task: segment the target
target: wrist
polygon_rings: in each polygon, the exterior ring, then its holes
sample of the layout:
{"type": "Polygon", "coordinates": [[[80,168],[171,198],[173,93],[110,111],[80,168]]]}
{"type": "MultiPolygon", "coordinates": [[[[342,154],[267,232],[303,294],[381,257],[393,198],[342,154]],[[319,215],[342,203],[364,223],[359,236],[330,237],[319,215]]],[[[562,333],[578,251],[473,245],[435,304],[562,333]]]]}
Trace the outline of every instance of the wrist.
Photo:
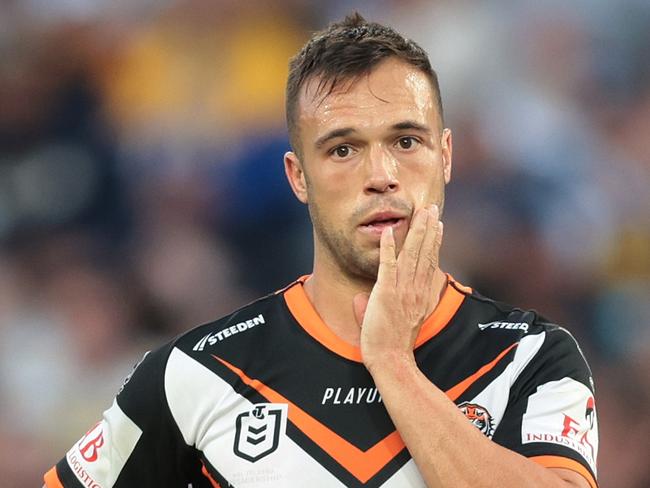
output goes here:
{"type": "Polygon", "coordinates": [[[382,351],[375,351],[371,353],[363,353],[363,361],[365,366],[374,378],[377,375],[394,375],[400,377],[407,375],[414,372],[419,371],[412,351],[403,352],[403,351],[386,350],[382,351]]]}

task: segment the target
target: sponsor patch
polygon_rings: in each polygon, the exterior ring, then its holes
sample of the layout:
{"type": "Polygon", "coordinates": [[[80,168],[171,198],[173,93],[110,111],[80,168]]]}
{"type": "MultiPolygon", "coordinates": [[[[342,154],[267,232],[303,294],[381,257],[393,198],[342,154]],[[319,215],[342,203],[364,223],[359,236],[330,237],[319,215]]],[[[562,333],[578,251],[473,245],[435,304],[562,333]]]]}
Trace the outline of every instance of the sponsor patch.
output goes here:
{"type": "Polygon", "coordinates": [[[595,474],[598,445],[597,419],[594,398],[591,391],[583,384],[570,378],[564,378],[561,380],[549,382],[539,387],[536,393],[530,396],[527,410],[522,419],[522,444],[539,442],[556,444],[570,448],[585,459],[595,474]]]}
{"type": "Polygon", "coordinates": [[[465,402],[458,405],[458,407],[461,411],[476,428],[477,428],[485,435],[490,439],[494,433],[494,422],[491,415],[485,407],[474,403],[465,402]]]}
{"type": "Polygon", "coordinates": [[[90,429],[79,442],[72,447],[66,455],[67,462],[81,484],[88,488],[99,488],[113,485],[135,447],[142,433],[138,427],[120,408],[115,400],[111,407],[104,412],[103,419],[90,429]]]}

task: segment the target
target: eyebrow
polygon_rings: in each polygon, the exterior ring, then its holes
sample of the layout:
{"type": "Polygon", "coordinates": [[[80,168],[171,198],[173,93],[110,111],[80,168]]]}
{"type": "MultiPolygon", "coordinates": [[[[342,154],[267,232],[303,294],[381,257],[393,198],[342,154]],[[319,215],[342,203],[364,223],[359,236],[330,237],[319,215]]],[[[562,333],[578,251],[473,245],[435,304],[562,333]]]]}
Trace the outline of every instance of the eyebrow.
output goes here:
{"type": "Polygon", "coordinates": [[[427,126],[417,122],[411,120],[407,120],[393,125],[391,128],[394,130],[415,130],[429,134],[432,133],[431,129],[427,126]]]}
{"type": "Polygon", "coordinates": [[[335,129],[329,132],[317,139],[315,143],[316,148],[320,148],[332,139],[340,137],[345,137],[350,135],[356,132],[356,130],[352,128],[348,127],[344,128],[335,129]]]}
{"type": "MultiPolygon", "coordinates": [[[[330,140],[340,137],[345,137],[357,132],[354,128],[348,127],[343,128],[333,129],[316,140],[315,144],[316,148],[320,149],[323,146],[330,140]]],[[[432,133],[431,129],[427,126],[411,120],[407,120],[395,124],[391,126],[391,129],[395,131],[410,130],[415,130],[429,134],[432,133]]]]}

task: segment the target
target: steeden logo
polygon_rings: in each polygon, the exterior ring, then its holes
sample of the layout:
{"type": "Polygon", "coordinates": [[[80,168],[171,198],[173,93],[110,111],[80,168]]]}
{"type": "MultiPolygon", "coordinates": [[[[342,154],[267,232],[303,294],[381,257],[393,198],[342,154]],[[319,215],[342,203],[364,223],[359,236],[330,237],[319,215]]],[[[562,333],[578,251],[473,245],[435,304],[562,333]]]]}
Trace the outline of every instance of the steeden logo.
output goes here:
{"type": "Polygon", "coordinates": [[[193,350],[196,351],[203,351],[206,345],[212,346],[218,342],[222,341],[237,334],[248,330],[259,325],[266,323],[263,314],[259,314],[258,316],[224,328],[214,333],[207,334],[194,345],[193,350]]]}
{"type": "Polygon", "coordinates": [[[495,322],[483,323],[477,323],[479,330],[494,329],[518,330],[522,330],[526,333],[528,332],[529,324],[525,322],[513,322],[493,321],[495,322]]]}

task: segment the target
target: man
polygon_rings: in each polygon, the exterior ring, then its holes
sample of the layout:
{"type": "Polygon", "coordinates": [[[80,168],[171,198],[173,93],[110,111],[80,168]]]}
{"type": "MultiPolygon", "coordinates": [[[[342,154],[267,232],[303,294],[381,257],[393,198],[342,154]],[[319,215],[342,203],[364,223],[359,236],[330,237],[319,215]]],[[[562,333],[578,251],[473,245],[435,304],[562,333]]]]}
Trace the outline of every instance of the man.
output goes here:
{"type": "Polygon", "coordinates": [[[532,312],[497,303],[455,282],[438,267],[445,185],[451,176],[452,135],[445,127],[437,79],[422,48],[388,28],[353,15],[315,35],[291,62],[287,93],[287,118],[293,151],[283,158],[289,183],[298,200],[308,205],[314,228],[314,273],[219,320],[190,331],[143,358],[102,418],[45,477],[47,487],[245,486],[526,487],[595,487],[597,429],[591,372],[571,335],[532,312]]]}

